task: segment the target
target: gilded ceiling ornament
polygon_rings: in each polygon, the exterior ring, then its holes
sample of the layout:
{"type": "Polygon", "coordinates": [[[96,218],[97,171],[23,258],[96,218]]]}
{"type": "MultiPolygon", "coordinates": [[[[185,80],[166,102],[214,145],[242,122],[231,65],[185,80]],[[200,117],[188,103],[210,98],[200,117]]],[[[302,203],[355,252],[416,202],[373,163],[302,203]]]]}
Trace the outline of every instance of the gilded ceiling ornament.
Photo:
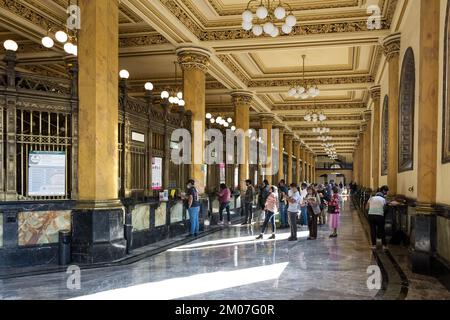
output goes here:
{"type": "Polygon", "coordinates": [[[369,90],[372,100],[380,100],[381,90],[381,86],[377,85],[370,88],[369,90]]]}
{"type": "MultiPolygon", "coordinates": [[[[364,76],[356,76],[340,77],[318,78],[316,80],[317,85],[332,85],[347,84],[368,83],[372,83],[376,79],[371,75],[366,75],[364,76]]],[[[251,81],[246,85],[249,87],[280,87],[284,86],[289,87],[293,81],[285,79],[279,79],[277,80],[259,80],[251,81]]]]}
{"type": "Polygon", "coordinates": [[[401,44],[401,37],[400,33],[395,33],[385,38],[383,42],[383,49],[387,59],[389,62],[392,58],[400,56],[399,55],[401,44]]]}
{"type": "Polygon", "coordinates": [[[148,46],[158,44],[164,44],[169,43],[164,37],[158,34],[153,34],[155,35],[142,36],[124,37],[119,39],[119,44],[120,48],[129,47],[133,47],[148,46]]]}
{"type": "Polygon", "coordinates": [[[177,51],[178,61],[183,70],[200,70],[206,73],[208,71],[210,56],[205,52],[200,51],[196,50],[192,50],[187,49],[187,50],[182,49],[177,51]]]}

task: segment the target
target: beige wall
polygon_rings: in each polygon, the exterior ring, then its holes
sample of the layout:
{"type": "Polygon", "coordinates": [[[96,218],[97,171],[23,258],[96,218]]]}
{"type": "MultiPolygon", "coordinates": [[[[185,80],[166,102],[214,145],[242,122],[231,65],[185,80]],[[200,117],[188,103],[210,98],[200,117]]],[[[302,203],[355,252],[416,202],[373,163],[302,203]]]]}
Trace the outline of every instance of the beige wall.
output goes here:
{"type": "MultiPolygon", "coordinates": [[[[439,105],[438,134],[438,145],[437,168],[437,201],[438,203],[450,205],[450,196],[449,192],[450,188],[450,163],[446,164],[442,164],[442,132],[443,118],[442,120],[443,112],[443,86],[444,68],[441,66],[439,78],[440,79],[439,90],[439,105]]],[[[445,16],[447,8],[447,0],[441,0],[441,26],[440,39],[441,37],[440,46],[440,65],[443,66],[444,42],[445,16]]],[[[450,241],[446,242],[450,244],[450,241]]],[[[447,258],[450,260],[450,257],[447,258]]]]}

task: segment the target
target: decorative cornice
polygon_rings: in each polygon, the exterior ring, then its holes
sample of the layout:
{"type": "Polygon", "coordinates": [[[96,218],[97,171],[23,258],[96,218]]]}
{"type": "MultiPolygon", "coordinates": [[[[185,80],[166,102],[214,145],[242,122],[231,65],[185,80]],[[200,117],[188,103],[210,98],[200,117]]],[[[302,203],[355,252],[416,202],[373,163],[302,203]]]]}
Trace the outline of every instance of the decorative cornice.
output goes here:
{"type": "Polygon", "coordinates": [[[274,120],[275,116],[273,114],[269,113],[263,113],[259,114],[261,124],[266,123],[270,123],[272,124],[274,120]]]}
{"type": "Polygon", "coordinates": [[[369,90],[372,100],[380,100],[381,90],[381,86],[379,85],[378,85],[371,87],[369,90]]]}
{"type": "Polygon", "coordinates": [[[206,49],[198,47],[188,46],[180,46],[176,51],[178,58],[179,63],[183,70],[200,70],[206,73],[209,66],[211,53],[206,49]]]}
{"type": "Polygon", "coordinates": [[[397,33],[390,35],[383,40],[383,47],[384,53],[386,56],[386,58],[389,62],[392,58],[398,57],[400,51],[401,45],[401,35],[400,33],[397,33]]]}
{"type": "MultiPolygon", "coordinates": [[[[371,75],[366,75],[364,76],[351,76],[345,77],[323,78],[315,78],[315,83],[320,86],[327,85],[353,84],[368,83],[373,83],[375,78],[371,75]]],[[[295,80],[279,79],[277,80],[257,80],[248,82],[247,87],[288,87],[293,86],[296,84],[295,80]]]]}
{"type": "Polygon", "coordinates": [[[250,80],[239,68],[227,55],[217,55],[217,56],[222,62],[225,66],[229,68],[232,73],[236,76],[247,86],[250,81],[250,80]]]}
{"type": "Polygon", "coordinates": [[[315,106],[312,104],[289,105],[276,105],[272,107],[273,112],[274,111],[291,111],[310,110],[316,108],[318,108],[322,110],[343,109],[365,109],[366,105],[363,103],[343,103],[341,104],[318,104],[315,106]]]}
{"type": "Polygon", "coordinates": [[[198,37],[196,38],[201,38],[202,31],[201,27],[196,24],[189,16],[184,10],[184,9],[177,4],[175,0],[161,0],[161,1],[166,8],[195,35],[198,37]]]}
{"type": "Polygon", "coordinates": [[[134,47],[138,47],[154,45],[159,44],[164,44],[169,43],[164,37],[158,34],[153,34],[151,35],[139,36],[123,37],[119,39],[119,48],[134,47]]]}
{"type": "MultiPolygon", "coordinates": [[[[357,121],[361,120],[361,116],[359,115],[337,115],[335,116],[327,116],[327,121],[357,121]]],[[[285,121],[290,122],[305,122],[304,118],[302,117],[287,117],[286,116],[285,121]]]]}
{"type": "Polygon", "coordinates": [[[18,1],[10,0],[0,0],[0,8],[3,8],[20,17],[45,30],[47,30],[50,28],[59,28],[63,24],[58,24],[48,20],[43,15],[39,14],[36,10],[32,10],[32,9],[25,6],[18,1]]]}

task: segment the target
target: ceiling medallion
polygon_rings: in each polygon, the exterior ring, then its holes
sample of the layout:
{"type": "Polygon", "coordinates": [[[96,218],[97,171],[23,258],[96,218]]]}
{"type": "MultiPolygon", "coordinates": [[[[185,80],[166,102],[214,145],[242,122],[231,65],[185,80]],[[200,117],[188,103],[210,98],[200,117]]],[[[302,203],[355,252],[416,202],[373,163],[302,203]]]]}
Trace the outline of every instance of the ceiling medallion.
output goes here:
{"type": "Polygon", "coordinates": [[[280,0],[251,0],[247,5],[247,9],[242,14],[242,28],[247,31],[251,31],[256,36],[260,36],[264,34],[274,37],[278,37],[282,31],[285,34],[289,34],[293,31],[293,27],[297,24],[297,20],[292,11],[292,7],[288,4],[284,3],[280,0]],[[260,3],[256,10],[256,23],[253,22],[255,18],[250,6],[256,2],[261,2],[260,3]],[[289,10],[289,14],[287,14],[286,6],[289,10]],[[280,32],[279,24],[282,27],[280,32]]]}
{"type": "Polygon", "coordinates": [[[303,76],[302,83],[292,87],[288,90],[288,95],[289,97],[293,97],[297,99],[301,98],[302,99],[306,99],[310,97],[315,98],[320,95],[320,91],[317,85],[318,84],[312,84],[310,85],[306,83],[305,78],[305,63],[306,55],[302,55],[303,63],[303,76]]]}

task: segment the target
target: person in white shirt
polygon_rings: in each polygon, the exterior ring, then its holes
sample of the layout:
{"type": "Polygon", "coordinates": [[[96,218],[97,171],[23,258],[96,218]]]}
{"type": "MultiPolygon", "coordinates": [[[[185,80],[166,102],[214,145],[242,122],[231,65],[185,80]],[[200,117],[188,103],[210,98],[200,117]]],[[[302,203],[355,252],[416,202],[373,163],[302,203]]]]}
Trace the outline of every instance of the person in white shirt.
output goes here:
{"type": "Polygon", "coordinates": [[[289,203],[288,210],[288,215],[291,232],[291,237],[287,240],[292,241],[297,241],[297,218],[300,206],[301,201],[302,203],[302,198],[299,192],[298,191],[297,184],[293,183],[290,186],[289,195],[287,199],[288,205],[289,203]]]}
{"type": "Polygon", "coordinates": [[[377,246],[377,237],[382,239],[383,250],[387,250],[387,245],[385,233],[385,221],[384,210],[387,203],[382,193],[378,193],[369,199],[366,205],[366,209],[369,210],[369,219],[371,238],[372,249],[376,250],[377,246]]]}

